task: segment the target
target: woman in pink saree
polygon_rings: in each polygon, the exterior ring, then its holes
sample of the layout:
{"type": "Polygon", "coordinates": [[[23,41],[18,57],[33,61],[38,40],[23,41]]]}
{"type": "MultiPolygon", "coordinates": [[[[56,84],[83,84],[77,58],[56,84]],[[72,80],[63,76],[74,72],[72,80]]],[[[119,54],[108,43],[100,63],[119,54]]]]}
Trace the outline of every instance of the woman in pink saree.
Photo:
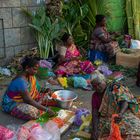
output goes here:
{"type": "Polygon", "coordinates": [[[85,61],[81,61],[81,57],[82,58],[80,53],[73,41],[73,39],[70,35],[65,33],[62,38],[62,40],[64,43],[64,44],[67,48],[65,56],[58,67],[57,67],[56,71],[55,71],[58,76],[65,76],[77,74],[91,74],[95,69],[91,62],[87,60],[85,61]]]}

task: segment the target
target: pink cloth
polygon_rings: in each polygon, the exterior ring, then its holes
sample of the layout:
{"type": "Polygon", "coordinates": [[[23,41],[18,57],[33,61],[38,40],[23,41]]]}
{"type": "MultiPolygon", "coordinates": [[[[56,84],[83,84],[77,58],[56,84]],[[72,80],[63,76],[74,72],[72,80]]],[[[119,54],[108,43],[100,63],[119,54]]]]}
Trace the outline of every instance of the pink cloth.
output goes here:
{"type": "Polygon", "coordinates": [[[71,60],[71,58],[76,58],[80,56],[80,52],[79,51],[73,43],[71,46],[67,48],[65,57],[68,61],[58,66],[57,71],[56,69],[56,74],[59,75],[66,75],[81,74],[88,74],[92,73],[95,69],[93,65],[90,61],[86,60],[87,61],[83,61],[76,59],[78,60],[71,60]]]}
{"type": "Polygon", "coordinates": [[[0,140],[9,140],[13,138],[14,136],[14,132],[9,129],[5,127],[0,125],[0,140]]]}
{"type": "Polygon", "coordinates": [[[79,51],[73,43],[71,46],[67,48],[65,56],[65,58],[69,58],[76,57],[80,56],[80,52],[79,51]]]}

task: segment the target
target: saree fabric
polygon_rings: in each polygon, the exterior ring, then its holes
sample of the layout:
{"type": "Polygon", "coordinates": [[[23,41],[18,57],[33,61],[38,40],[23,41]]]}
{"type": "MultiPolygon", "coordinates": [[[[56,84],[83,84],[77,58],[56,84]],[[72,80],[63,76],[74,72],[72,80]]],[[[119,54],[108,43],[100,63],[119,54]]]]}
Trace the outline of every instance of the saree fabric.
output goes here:
{"type": "Polygon", "coordinates": [[[96,51],[104,52],[109,58],[113,57],[116,53],[119,47],[118,48],[118,43],[115,41],[111,41],[107,43],[105,43],[100,39],[102,38],[106,39],[104,40],[110,39],[110,34],[108,33],[106,28],[104,27],[96,27],[93,32],[91,36],[90,47],[90,51],[95,50],[93,51],[97,50],[96,51]]]}
{"type": "Polygon", "coordinates": [[[128,87],[125,86],[119,83],[115,83],[108,85],[108,86],[105,91],[103,97],[101,101],[100,108],[98,104],[100,102],[100,98],[93,99],[95,96],[93,93],[92,104],[93,108],[97,107],[98,110],[100,114],[99,128],[100,132],[100,136],[107,135],[108,135],[110,131],[111,119],[112,114],[118,114],[120,110],[120,105],[118,104],[122,101],[127,101],[129,106],[127,111],[124,113],[123,118],[121,121],[120,126],[121,134],[127,136],[125,135],[129,135],[140,136],[140,128],[139,107],[138,103],[136,99],[128,88],[128,87]],[[97,100],[99,101],[96,101],[97,100]]]}
{"type": "Polygon", "coordinates": [[[25,120],[35,119],[38,118],[41,112],[40,110],[39,110],[35,107],[29,104],[26,103],[25,104],[21,95],[21,92],[25,93],[25,91],[28,91],[29,95],[32,99],[37,101],[43,103],[41,100],[43,99],[42,96],[44,97],[46,95],[41,94],[38,92],[40,89],[39,85],[35,77],[34,76],[30,76],[29,79],[29,81],[26,80],[22,77],[18,77],[14,79],[13,79],[8,88],[3,97],[2,106],[3,111],[9,113],[14,116],[25,120]]]}
{"type": "Polygon", "coordinates": [[[72,45],[67,48],[66,52],[65,57],[67,61],[68,62],[65,62],[58,66],[58,68],[56,70],[56,74],[59,75],[66,75],[81,74],[88,74],[92,73],[95,69],[91,62],[87,60],[86,61],[76,60],[73,59],[80,56],[80,52],[79,51],[73,43],[72,45]]]}

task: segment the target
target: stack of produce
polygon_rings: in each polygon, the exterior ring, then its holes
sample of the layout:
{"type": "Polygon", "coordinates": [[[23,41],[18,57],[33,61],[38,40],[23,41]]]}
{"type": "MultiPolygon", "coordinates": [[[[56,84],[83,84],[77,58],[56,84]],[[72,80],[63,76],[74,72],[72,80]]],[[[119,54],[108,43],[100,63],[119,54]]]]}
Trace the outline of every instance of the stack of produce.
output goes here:
{"type": "Polygon", "coordinates": [[[23,58],[26,56],[36,57],[37,55],[37,48],[33,48],[29,50],[26,50],[22,51],[15,56],[12,60],[11,63],[6,67],[10,68],[13,73],[16,73],[19,69],[20,71],[20,64],[23,58]]]}

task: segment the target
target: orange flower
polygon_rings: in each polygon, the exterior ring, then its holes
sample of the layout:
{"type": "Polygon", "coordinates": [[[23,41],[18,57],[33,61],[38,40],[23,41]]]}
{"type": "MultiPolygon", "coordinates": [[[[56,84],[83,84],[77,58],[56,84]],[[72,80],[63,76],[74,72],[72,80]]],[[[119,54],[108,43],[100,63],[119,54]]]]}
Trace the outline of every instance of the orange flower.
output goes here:
{"type": "Polygon", "coordinates": [[[60,128],[64,125],[64,121],[60,118],[58,117],[56,117],[51,120],[54,121],[58,126],[60,128]]]}

